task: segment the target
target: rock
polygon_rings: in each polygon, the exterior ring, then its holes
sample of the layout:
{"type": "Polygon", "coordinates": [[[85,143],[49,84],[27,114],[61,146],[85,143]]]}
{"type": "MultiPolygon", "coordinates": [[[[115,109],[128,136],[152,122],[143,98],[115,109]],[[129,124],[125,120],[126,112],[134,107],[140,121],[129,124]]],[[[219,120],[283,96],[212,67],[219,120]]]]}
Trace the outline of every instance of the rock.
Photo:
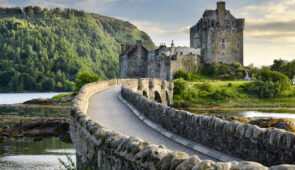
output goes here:
{"type": "Polygon", "coordinates": [[[242,161],[235,165],[232,165],[231,169],[244,170],[267,170],[268,168],[256,162],[246,161],[242,161]]]}
{"type": "Polygon", "coordinates": [[[175,170],[184,170],[191,169],[201,161],[199,157],[195,155],[193,156],[192,156],[188,159],[183,162],[177,166],[175,170]]]}
{"type": "Polygon", "coordinates": [[[73,99],[74,98],[68,97],[65,97],[61,98],[61,99],[59,103],[71,103],[73,99]]]}
{"type": "Polygon", "coordinates": [[[55,102],[50,99],[39,98],[37,99],[33,99],[25,102],[22,104],[36,104],[40,105],[47,104],[57,104],[55,102]]]}
{"type": "Polygon", "coordinates": [[[193,170],[205,170],[210,169],[214,170],[214,168],[215,162],[210,160],[204,160],[202,161],[196,165],[196,166],[191,169],[193,170]]]}
{"type": "Polygon", "coordinates": [[[294,170],[295,169],[295,165],[288,165],[282,164],[284,165],[273,166],[268,169],[272,170],[294,170]]]}

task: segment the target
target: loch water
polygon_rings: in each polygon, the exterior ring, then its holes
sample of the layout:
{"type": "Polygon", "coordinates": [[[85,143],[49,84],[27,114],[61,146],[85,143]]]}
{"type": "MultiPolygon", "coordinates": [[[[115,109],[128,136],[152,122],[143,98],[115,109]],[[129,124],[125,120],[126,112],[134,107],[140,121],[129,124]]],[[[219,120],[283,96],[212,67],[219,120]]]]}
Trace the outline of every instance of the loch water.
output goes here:
{"type": "MultiPolygon", "coordinates": [[[[35,141],[31,139],[21,140],[23,141],[10,140],[6,142],[0,143],[0,170],[15,169],[25,170],[34,169],[46,169],[50,170],[53,169],[64,169],[59,160],[59,159],[67,163],[69,163],[68,157],[64,154],[68,154],[71,159],[75,162],[75,150],[72,144],[62,142],[62,141],[55,137],[45,138],[40,141],[35,141]]],[[[27,107],[8,105],[13,104],[21,103],[25,101],[37,98],[49,98],[61,93],[2,93],[0,96],[0,128],[7,126],[11,127],[20,122],[20,120],[28,119],[41,118],[68,118],[71,111],[67,108],[33,107],[27,107]]]]}

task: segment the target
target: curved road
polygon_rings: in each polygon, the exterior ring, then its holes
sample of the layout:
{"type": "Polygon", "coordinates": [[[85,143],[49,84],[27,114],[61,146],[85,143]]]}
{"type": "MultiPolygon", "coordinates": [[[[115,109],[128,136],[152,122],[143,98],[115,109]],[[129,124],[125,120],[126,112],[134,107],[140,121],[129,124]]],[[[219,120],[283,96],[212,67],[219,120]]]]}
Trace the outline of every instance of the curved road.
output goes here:
{"type": "Polygon", "coordinates": [[[111,88],[96,94],[91,98],[89,102],[88,115],[95,121],[99,123],[105,127],[109,129],[119,131],[125,135],[137,137],[142,139],[145,141],[153,143],[159,145],[163,145],[167,148],[174,151],[179,151],[187,153],[189,155],[198,155],[202,160],[206,159],[215,160],[215,159],[198,152],[189,149],[184,146],[177,143],[167,138],[159,133],[148,126],[135,116],[135,114],[124,104],[119,100],[118,96],[121,90],[121,86],[116,86],[118,87],[111,88]]]}

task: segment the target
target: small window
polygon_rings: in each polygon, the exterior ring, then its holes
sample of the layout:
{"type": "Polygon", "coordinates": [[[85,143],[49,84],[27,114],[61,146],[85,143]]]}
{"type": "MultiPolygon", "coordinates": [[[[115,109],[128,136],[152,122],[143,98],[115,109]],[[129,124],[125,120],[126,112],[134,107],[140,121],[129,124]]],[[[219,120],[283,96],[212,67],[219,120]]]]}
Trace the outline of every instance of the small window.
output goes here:
{"type": "Polygon", "coordinates": [[[222,48],[224,51],[225,47],[225,44],[222,44],[222,48]]]}
{"type": "Polygon", "coordinates": [[[180,52],[180,55],[183,55],[183,52],[180,52]]]}
{"type": "Polygon", "coordinates": [[[225,39],[222,39],[222,43],[225,43],[225,39]]]}
{"type": "Polygon", "coordinates": [[[240,46],[238,43],[237,45],[238,49],[240,46]]]}

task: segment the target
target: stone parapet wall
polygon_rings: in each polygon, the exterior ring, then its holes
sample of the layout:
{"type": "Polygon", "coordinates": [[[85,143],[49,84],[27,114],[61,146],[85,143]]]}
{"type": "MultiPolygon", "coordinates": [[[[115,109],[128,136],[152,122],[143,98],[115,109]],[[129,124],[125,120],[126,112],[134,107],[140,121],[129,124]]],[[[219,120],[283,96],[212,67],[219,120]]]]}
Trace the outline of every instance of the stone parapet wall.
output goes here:
{"type": "Polygon", "coordinates": [[[154,102],[131,90],[128,86],[123,86],[121,93],[122,97],[134,106],[147,118],[173,133],[221,152],[244,160],[260,162],[261,163],[268,166],[276,165],[284,163],[293,164],[295,163],[295,134],[291,132],[287,132],[283,130],[259,128],[259,127],[234,121],[229,122],[215,117],[197,115],[184,111],[177,110],[154,102]]]}
{"type": "MultiPolygon", "coordinates": [[[[225,170],[234,169],[270,169],[277,170],[287,168],[295,168],[289,165],[284,165],[268,168],[254,162],[215,162],[207,160],[201,160],[196,156],[189,156],[182,152],[174,152],[167,149],[163,146],[159,146],[145,142],[140,139],[132,137],[129,137],[115,131],[108,130],[101,125],[93,121],[87,116],[88,100],[96,93],[123,83],[127,81],[126,79],[122,80],[118,80],[102,81],[85,85],[74,99],[71,112],[71,119],[70,132],[73,143],[76,149],[77,169],[83,169],[87,168],[96,169],[107,169],[105,170],[118,169],[175,169],[179,170],[194,169],[192,170],[205,169],[225,170]]],[[[130,102],[135,101],[134,99],[129,99],[134,97],[139,100],[140,103],[145,103],[154,104],[159,110],[160,105],[147,100],[142,96],[135,92],[127,88],[123,88],[122,95],[126,98],[128,98],[130,102]]],[[[133,80],[126,83],[130,85],[135,84],[131,82],[139,80],[133,80]]],[[[165,116],[156,111],[160,115],[165,116]]]]}

